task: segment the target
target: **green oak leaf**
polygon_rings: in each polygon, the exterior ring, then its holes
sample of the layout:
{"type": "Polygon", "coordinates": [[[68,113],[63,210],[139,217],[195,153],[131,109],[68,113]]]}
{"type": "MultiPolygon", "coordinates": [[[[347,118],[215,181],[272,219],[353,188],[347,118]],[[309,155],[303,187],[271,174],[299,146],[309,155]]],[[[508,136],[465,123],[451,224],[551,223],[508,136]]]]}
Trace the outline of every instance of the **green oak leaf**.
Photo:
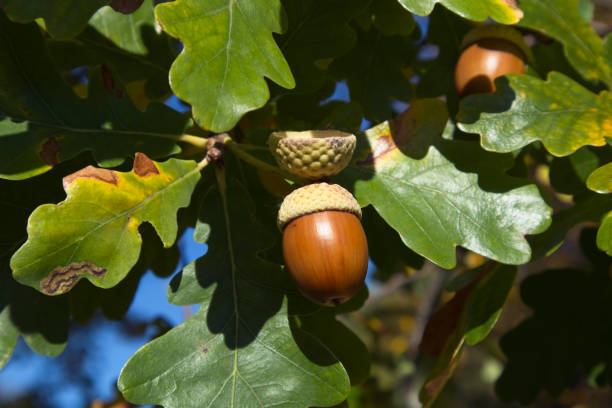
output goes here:
{"type": "MultiPolygon", "coordinates": [[[[587,187],[592,190],[598,193],[605,194],[612,192],[612,163],[608,163],[592,172],[587,179],[587,187]]],[[[605,215],[601,221],[601,225],[597,234],[597,246],[603,251],[612,256],[612,210],[605,215]]]]}
{"type": "Polygon", "coordinates": [[[552,218],[551,227],[541,234],[529,237],[530,244],[533,249],[533,254],[532,259],[536,260],[552,254],[561,246],[571,228],[583,222],[599,222],[602,218],[612,207],[612,195],[600,195],[592,194],[577,202],[571,208],[555,213],[552,218]]]}
{"type": "Polygon", "coordinates": [[[352,1],[349,8],[344,0],[307,0],[305,1],[288,1],[283,4],[289,24],[285,34],[278,36],[278,42],[280,49],[287,60],[295,78],[296,88],[292,93],[312,93],[321,87],[326,78],[327,66],[331,60],[345,54],[355,45],[357,38],[355,31],[348,24],[354,16],[367,6],[369,0],[360,0],[352,1]]]}
{"type": "Polygon", "coordinates": [[[509,152],[520,148],[534,141],[541,141],[549,152],[556,156],[567,156],[585,145],[602,146],[606,143],[605,138],[612,136],[612,95],[607,90],[596,95],[564,75],[556,72],[551,72],[546,81],[526,75],[510,75],[496,80],[497,92],[490,94],[479,94],[470,96],[462,100],[457,118],[459,128],[464,131],[481,135],[481,144],[485,149],[500,152],[509,152]]]}
{"type": "Polygon", "coordinates": [[[500,345],[508,360],[501,375],[494,386],[497,394],[502,401],[517,401],[526,406],[543,390],[557,397],[563,390],[574,386],[576,376],[590,371],[599,364],[605,364],[604,383],[611,383],[609,362],[611,357],[612,325],[611,314],[606,312],[612,307],[611,285],[608,273],[609,261],[607,267],[600,267],[592,271],[565,269],[549,270],[527,277],[521,285],[521,298],[533,311],[530,316],[502,337],[500,345]]]}
{"type": "Polygon", "coordinates": [[[433,314],[428,323],[423,336],[421,347],[430,348],[432,343],[438,343],[443,345],[433,370],[428,376],[420,394],[420,400],[425,408],[430,407],[452,374],[460,359],[464,343],[470,345],[474,345],[485,339],[494,327],[512,287],[516,274],[516,267],[491,263],[483,267],[476,279],[467,286],[459,290],[452,299],[433,314]]]}
{"type": "Polygon", "coordinates": [[[10,319],[10,309],[6,307],[0,311],[0,368],[2,368],[8,361],[16,345],[19,336],[19,332],[10,319]]]}
{"type": "Polygon", "coordinates": [[[380,0],[371,2],[369,7],[363,14],[359,16],[358,23],[364,29],[369,29],[370,25],[374,25],[382,34],[390,36],[397,35],[401,35],[405,36],[410,35],[416,26],[415,21],[411,13],[407,10],[396,0],[380,0]]]}
{"type": "Polygon", "coordinates": [[[404,7],[411,12],[421,16],[427,15],[431,13],[435,5],[439,3],[455,13],[467,19],[478,21],[484,21],[489,17],[498,22],[504,24],[513,24],[518,22],[523,16],[521,9],[517,8],[514,1],[504,0],[484,0],[476,2],[469,0],[396,0],[404,7]]]}
{"type": "Polygon", "coordinates": [[[575,202],[579,200],[581,196],[591,193],[585,185],[589,174],[599,167],[601,160],[595,149],[584,147],[579,149],[571,155],[564,157],[554,157],[550,165],[550,169],[549,173],[550,183],[554,190],[561,193],[573,195],[575,202]]]}
{"type": "Polygon", "coordinates": [[[185,47],[172,65],[170,73],[170,85],[177,96],[192,105],[195,121],[205,129],[219,132],[231,129],[245,113],[263,106],[269,98],[269,91],[263,76],[286,88],[294,88],[295,82],[288,65],[271,34],[281,32],[281,6],[279,0],[213,0],[204,2],[196,0],[179,0],[158,5],[155,10],[156,16],[165,31],[170,35],[181,40],[185,47]]]}
{"type": "Polygon", "coordinates": [[[263,260],[257,255],[271,243],[269,234],[256,222],[252,210],[253,205],[244,187],[233,177],[227,177],[222,170],[217,170],[218,188],[211,188],[204,199],[194,237],[199,242],[207,242],[209,249],[206,255],[189,265],[172,280],[168,295],[171,302],[179,305],[201,303],[200,309],[193,317],[140,349],[125,365],[119,378],[118,387],[126,399],[136,404],[159,404],[168,408],[278,406],[292,407],[329,406],[345,400],[350,388],[347,373],[334,356],[314,337],[302,331],[299,347],[292,334],[284,294],[290,282],[288,275],[282,271],[280,265],[263,260]]]}
{"type": "Polygon", "coordinates": [[[598,193],[605,194],[612,192],[612,163],[608,163],[593,171],[588,177],[586,181],[587,187],[593,191],[598,193]]]}
{"type": "Polygon", "coordinates": [[[152,0],[146,0],[135,13],[127,15],[114,11],[109,5],[100,9],[91,19],[88,27],[77,37],[68,39],[47,39],[47,46],[54,61],[61,70],[69,70],[82,66],[92,67],[105,64],[120,83],[125,87],[137,106],[141,106],[140,99],[145,98],[144,106],[151,100],[165,99],[170,93],[168,74],[172,62],[176,55],[169,38],[164,32],[159,32],[154,16],[152,0]],[[135,91],[145,92],[140,98],[134,98],[135,91]]]}
{"type": "Polygon", "coordinates": [[[137,228],[142,222],[149,222],[154,226],[165,247],[171,246],[176,238],[177,230],[176,212],[189,204],[192,193],[200,177],[199,168],[195,162],[171,159],[163,163],[154,162],[144,155],[137,152],[133,170],[125,173],[90,166],[63,178],[63,185],[68,197],[58,205],[48,204],[37,207],[28,220],[28,240],[11,258],[11,267],[16,280],[49,295],[55,295],[67,292],[82,278],[86,278],[95,285],[104,288],[110,288],[121,281],[138,260],[142,239],[137,228]]]}
{"type": "Polygon", "coordinates": [[[447,104],[451,112],[456,112],[459,103],[454,80],[454,72],[456,63],[460,55],[463,38],[472,27],[470,23],[444,8],[437,7],[429,18],[429,26],[426,39],[427,43],[437,45],[439,52],[434,60],[416,61],[417,72],[420,76],[416,89],[418,96],[422,98],[435,97],[446,95],[447,104]]]}
{"type": "Polygon", "coordinates": [[[379,122],[390,118],[392,114],[390,103],[393,98],[405,101],[409,101],[412,95],[412,85],[403,72],[405,61],[409,58],[414,47],[413,41],[409,37],[399,36],[386,37],[377,30],[372,29],[367,32],[358,31],[358,43],[349,53],[334,61],[330,68],[337,79],[346,79],[349,88],[351,101],[359,103],[363,110],[365,116],[369,121],[379,122]]]}
{"type": "Polygon", "coordinates": [[[605,252],[612,257],[612,211],[610,211],[602,220],[597,234],[596,241],[598,248],[605,252]]]}
{"type": "Polygon", "coordinates": [[[375,279],[383,281],[399,272],[405,272],[409,267],[417,270],[423,267],[424,259],[404,245],[399,234],[382,219],[372,206],[368,206],[362,209],[362,223],[368,242],[368,249],[370,258],[376,269],[375,279]]]}
{"type": "Polygon", "coordinates": [[[524,13],[524,18],[520,20],[519,25],[539,31],[560,41],[565,47],[565,53],[569,61],[575,69],[587,79],[595,81],[600,80],[612,87],[612,55],[604,48],[601,38],[597,35],[588,22],[583,19],[580,13],[579,0],[520,0],[520,6],[524,13]]]}
{"type": "Polygon", "coordinates": [[[0,56],[7,62],[0,64],[0,120],[0,145],[0,177],[8,179],[21,179],[34,176],[47,171],[58,163],[72,158],[84,151],[91,150],[100,165],[107,167],[116,166],[138,150],[154,158],[165,157],[180,151],[176,142],[190,122],[188,118],[161,104],[151,104],[144,114],[132,105],[128,98],[120,98],[122,91],[111,87],[112,79],[106,71],[94,70],[90,76],[88,100],[79,99],[53,68],[53,63],[46,53],[40,30],[36,24],[22,25],[9,22],[0,12],[0,56]],[[111,143],[112,138],[120,143],[111,143]]]}
{"type": "MultiPolygon", "coordinates": [[[[486,191],[480,187],[477,175],[462,172],[435,147],[446,124],[447,115],[444,103],[438,100],[415,100],[411,108],[391,122],[385,122],[366,131],[350,165],[338,176],[338,180],[353,191],[362,207],[371,204],[387,223],[399,233],[404,243],[415,252],[446,268],[451,268],[456,264],[455,247],[459,245],[485,256],[509,264],[520,264],[529,261],[531,250],[523,235],[541,232],[549,225],[551,211],[540,195],[535,185],[526,185],[499,192],[486,191]]],[[[504,178],[501,187],[507,186],[504,178]]]]}
{"type": "Polygon", "coordinates": [[[23,336],[27,344],[36,352],[40,354],[54,356],[60,353],[66,345],[69,318],[66,298],[45,296],[31,288],[19,284],[12,278],[9,264],[11,255],[26,239],[26,227],[28,217],[33,209],[47,200],[61,200],[64,194],[61,185],[61,175],[66,171],[70,171],[80,164],[78,158],[76,163],[62,165],[42,176],[18,182],[14,181],[0,180],[0,214],[2,214],[2,228],[0,228],[0,368],[7,362],[18,336],[23,336]]]}
{"type": "Polygon", "coordinates": [[[9,17],[14,21],[20,23],[27,23],[39,18],[44,18],[46,30],[54,37],[73,37],[80,33],[85,27],[88,21],[95,11],[101,7],[109,3],[109,0],[89,0],[85,1],[77,0],[30,0],[26,1],[18,0],[0,0],[0,6],[9,17]]]}

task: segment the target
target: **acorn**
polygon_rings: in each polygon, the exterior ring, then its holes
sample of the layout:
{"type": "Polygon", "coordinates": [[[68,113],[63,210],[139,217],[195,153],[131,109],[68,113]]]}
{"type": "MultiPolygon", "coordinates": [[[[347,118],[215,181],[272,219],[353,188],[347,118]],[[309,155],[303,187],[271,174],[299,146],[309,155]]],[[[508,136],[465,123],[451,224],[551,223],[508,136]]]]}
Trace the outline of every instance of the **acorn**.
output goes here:
{"type": "Polygon", "coordinates": [[[283,233],[283,254],[287,268],[301,293],[314,302],[326,306],[336,306],[347,301],[359,291],[364,282],[368,266],[368,249],[366,237],[360,221],[361,211],[359,204],[350,192],[338,185],[332,185],[325,183],[308,184],[295,190],[284,199],[278,214],[278,225],[283,233]]]}
{"type": "Polygon", "coordinates": [[[455,70],[455,85],[460,98],[477,93],[486,93],[495,91],[494,81],[497,77],[508,74],[524,74],[526,70],[526,62],[532,59],[531,51],[524,41],[521,33],[515,29],[508,26],[491,24],[479,26],[469,32],[464,38],[462,45],[463,50],[458,60],[455,70]]]}
{"type": "Polygon", "coordinates": [[[311,130],[307,131],[296,131],[274,132],[269,135],[269,147],[280,167],[289,172],[308,180],[319,180],[337,174],[349,163],[356,145],[356,138],[353,134],[332,130],[311,130]]]}

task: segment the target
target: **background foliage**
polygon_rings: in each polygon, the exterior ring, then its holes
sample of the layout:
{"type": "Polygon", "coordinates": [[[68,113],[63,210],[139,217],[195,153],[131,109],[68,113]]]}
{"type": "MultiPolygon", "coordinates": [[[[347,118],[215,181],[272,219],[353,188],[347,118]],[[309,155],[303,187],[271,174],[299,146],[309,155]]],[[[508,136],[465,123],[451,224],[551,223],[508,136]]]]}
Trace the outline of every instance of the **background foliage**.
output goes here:
{"type": "MultiPolygon", "coordinates": [[[[65,371],[89,388],[94,380],[81,372],[80,360],[96,352],[93,347],[65,348],[73,337],[88,345],[96,329],[118,320],[117,331],[147,342],[123,365],[114,402],[92,402],[93,407],[156,403],[167,407],[332,406],[506,406],[551,404],[609,406],[610,365],[612,324],[607,315],[611,302],[610,259],[612,252],[612,97],[611,6],[588,0],[455,1],[367,0],[174,0],[27,1],[0,0],[0,366],[22,364],[19,337],[37,354],[57,357],[56,365],[79,353],[65,371]],[[349,167],[331,180],[352,192],[362,206],[371,262],[367,288],[345,305],[333,309],[318,307],[301,296],[284,270],[275,218],[282,196],[301,184],[278,169],[266,146],[270,131],[333,128],[356,133],[359,143],[349,167]],[[458,99],[452,80],[464,33],[487,20],[519,28],[533,53],[526,74],[498,78],[495,92],[458,99]],[[161,319],[136,320],[127,310],[150,271],[168,278],[180,266],[168,284],[167,302],[185,308],[184,322],[175,326],[161,319]],[[176,240],[186,232],[208,249],[191,262],[183,261],[176,240]]],[[[53,385],[0,403],[9,406],[45,406],[53,385]]],[[[102,344],[105,354],[117,345],[102,344]]]]}

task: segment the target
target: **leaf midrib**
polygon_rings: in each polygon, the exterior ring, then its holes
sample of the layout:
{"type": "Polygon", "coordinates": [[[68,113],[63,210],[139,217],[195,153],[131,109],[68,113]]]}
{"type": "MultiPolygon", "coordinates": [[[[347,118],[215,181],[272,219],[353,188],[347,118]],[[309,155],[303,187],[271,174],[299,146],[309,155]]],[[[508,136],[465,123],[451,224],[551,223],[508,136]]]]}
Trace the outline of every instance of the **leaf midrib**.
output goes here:
{"type": "MultiPolygon", "coordinates": [[[[166,190],[172,187],[176,187],[180,183],[184,181],[194,173],[199,172],[199,169],[196,167],[180,177],[160,190],[157,191],[140,202],[136,205],[118,214],[95,227],[82,236],[66,245],[52,252],[45,254],[45,256],[25,265],[20,265],[20,268],[27,268],[38,263],[47,258],[72,246],[86,239],[91,234],[110,223],[130,213],[137,211],[149,201],[159,194],[163,194],[166,190]]],[[[149,220],[143,220],[141,222],[152,222],[149,220]]]]}

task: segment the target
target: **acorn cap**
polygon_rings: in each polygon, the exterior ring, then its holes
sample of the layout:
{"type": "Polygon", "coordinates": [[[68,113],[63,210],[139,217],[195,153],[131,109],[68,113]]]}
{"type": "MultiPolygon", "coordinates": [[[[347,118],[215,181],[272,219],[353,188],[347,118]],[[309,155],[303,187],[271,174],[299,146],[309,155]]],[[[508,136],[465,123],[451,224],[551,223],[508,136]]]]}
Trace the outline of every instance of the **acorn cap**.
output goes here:
{"type": "Polygon", "coordinates": [[[280,167],[293,174],[310,180],[319,179],[337,174],[349,163],[356,145],[356,138],[353,134],[332,130],[297,131],[273,132],[269,138],[269,146],[280,167]]]}
{"type": "Polygon", "coordinates": [[[510,26],[498,24],[483,24],[477,26],[468,32],[464,37],[461,46],[462,51],[470,45],[480,40],[487,39],[498,39],[510,42],[517,46],[522,52],[527,62],[533,62],[533,55],[530,48],[525,42],[523,36],[520,31],[510,26]]]}
{"type": "Polygon", "coordinates": [[[295,190],[286,196],[279,210],[277,222],[281,232],[287,224],[294,219],[307,214],[324,211],[343,211],[351,213],[361,219],[361,209],[357,201],[349,191],[336,184],[318,183],[314,184],[310,184],[295,190]]]}

